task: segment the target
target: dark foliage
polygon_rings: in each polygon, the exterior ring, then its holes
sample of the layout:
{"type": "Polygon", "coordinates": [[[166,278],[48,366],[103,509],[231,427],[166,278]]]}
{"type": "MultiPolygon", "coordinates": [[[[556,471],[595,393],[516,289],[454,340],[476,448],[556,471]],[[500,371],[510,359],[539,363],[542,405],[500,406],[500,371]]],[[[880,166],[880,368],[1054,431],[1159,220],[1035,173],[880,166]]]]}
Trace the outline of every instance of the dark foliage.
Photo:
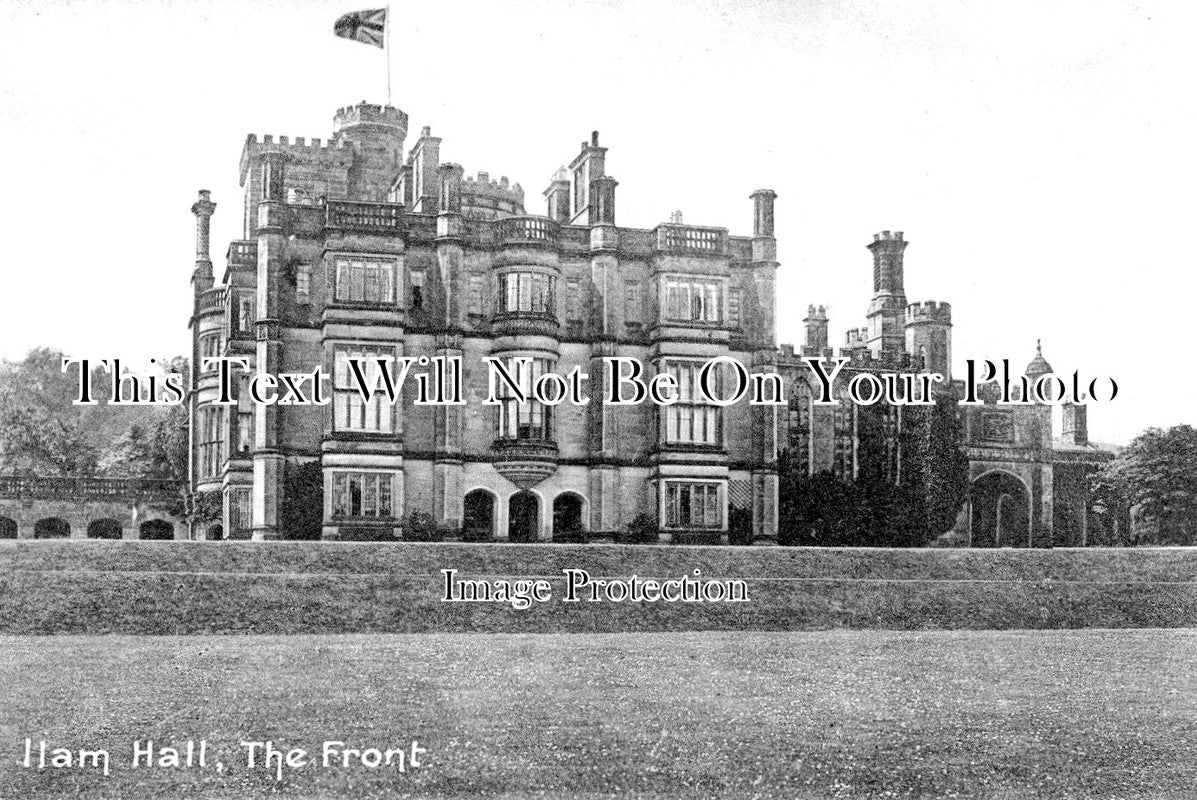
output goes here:
{"type": "Polygon", "coordinates": [[[1118,539],[1110,543],[1128,545],[1197,545],[1197,430],[1187,424],[1166,429],[1151,428],[1135,438],[1127,448],[1098,472],[1091,481],[1098,516],[1107,520],[1130,517],[1132,511],[1136,520],[1135,525],[1119,525],[1118,539]]]}
{"type": "Polygon", "coordinates": [[[656,543],[659,539],[659,530],[656,522],[650,514],[642,513],[638,515],[628,524],[625,536],[621,537],[620,541],[624,543],[638,544],[643,543],[656,543]]]}
{"type": "Polygon", "coordinates": [[[960,447],[961,435],[954,399],[942,398],[933,406],[904,407],[899,411],[880,405],[858,408],[857,435],[858,470],[852,479],[824,472],[806,476],[786,450],[779,460],[780,496],[780,543],[784,545],[835,546],[919,547],[928,545],[940,534],[951,528],[968,492],[967,458],[960,447]]]}
{"type": "Polygon", "coordinates": [[[413,511],[406,516],[403,523],[403,540],[413,542],[432,542],[441,541],[441,531],[434,518],[430,513],[423,511],[413,511]]]}
{"type": "Polygon", "coordinates": [[[284,487],[284,499],[280,517],[283,538],[297,540],[318,540],[321,536],[323,513],[323,474],[319,461],[287,465],[284,487]]]}
{"type": "Polygon", "coordinates": [[[737,506],[730,506],[728,517],[728,540],[730,545],[752,545],[752,529],[753,521],[751,509],[737,506]]]}

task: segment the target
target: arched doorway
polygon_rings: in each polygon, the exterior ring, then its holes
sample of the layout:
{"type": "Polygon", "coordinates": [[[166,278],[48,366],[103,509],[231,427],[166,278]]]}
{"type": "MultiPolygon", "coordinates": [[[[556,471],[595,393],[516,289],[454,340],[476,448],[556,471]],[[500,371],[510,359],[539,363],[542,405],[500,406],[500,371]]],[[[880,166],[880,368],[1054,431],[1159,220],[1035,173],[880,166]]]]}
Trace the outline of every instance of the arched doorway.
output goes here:
{"type": "Polygon", "coordinates": [[[223,526],[219,523],[209,526],[206,532],[206,539],[212,541],[217,541],[225,539],[224,534],[223,526]]]}
{"type": "Polygon", "coordinates": [[[18,538],[18,525],[16,521],[7,517],[0,517],[0,539],[14,539],[18,538]]]}
{"type": "Polygon", "coordinates": [[[47,518],[36,521],[34,532],[34,539],[46,539],[69,538],[71,529],[68,522],[60,518],[47,518]]]}
{"type": "Polygon", "coordinates": [[[564,492],[555,498],[553,504],[553,527],[552,531],[554,539],[561,538],[567,539],[579,536],[583,530],[583,498],[577,494],[572,492],[564,492]]]}
{"type": "Polygon", "coordinates": [[[495,500],[494,495],[483,489],[475,489],[467,494],[464,499],[463,518],[463,538],[473,541],[492,538],[494,532],[494,522],[495,500]]]}
{"type": "Polygon", "coordinates": [[[538,539],[539,514],[539,502],[535,494],[525,490],[512,495],[509,502],[509,522],[508,533],[510,542],[532,542],[538,539]]]}
{"type": "Polygon", "coordinates": [[[88,526],[87,531],[88,538],[101,539],[121,539],[123,534],[120,522],[115,519],[108,518],[91,521],[88,526]]]}
{"type": "Polygon", "coordinates": [[[174,526],[170,523],[163,520],[150,520],[139,525],[139,538],[143,540],[153,540],[158,541],[173,540],[174,536],[174,526]]]}
{"type": "Polygon", "coordinates": [[[1029,547],[1029,525],[1030,499],[1024,483],[1012,474],[1000,471],[992,471],[975,480],[970,488],[971,520],[972,543],[974,547],[1029,547]]]}

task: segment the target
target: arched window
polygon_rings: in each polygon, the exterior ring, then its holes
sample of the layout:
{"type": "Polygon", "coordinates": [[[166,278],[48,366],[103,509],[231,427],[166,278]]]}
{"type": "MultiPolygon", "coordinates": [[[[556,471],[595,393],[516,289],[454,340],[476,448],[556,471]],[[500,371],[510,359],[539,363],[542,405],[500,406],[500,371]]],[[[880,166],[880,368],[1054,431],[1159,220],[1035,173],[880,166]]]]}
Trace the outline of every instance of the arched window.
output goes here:
{"type": "Polygon", "coordinates": [[[1025,547],[1029,545],[1029,524],[1030,501],[1029,494],[1023,482],[1010,473],[995,470],[987,473],[973,482],[969,492],[972,542],[974,547],[1025,547]]]}

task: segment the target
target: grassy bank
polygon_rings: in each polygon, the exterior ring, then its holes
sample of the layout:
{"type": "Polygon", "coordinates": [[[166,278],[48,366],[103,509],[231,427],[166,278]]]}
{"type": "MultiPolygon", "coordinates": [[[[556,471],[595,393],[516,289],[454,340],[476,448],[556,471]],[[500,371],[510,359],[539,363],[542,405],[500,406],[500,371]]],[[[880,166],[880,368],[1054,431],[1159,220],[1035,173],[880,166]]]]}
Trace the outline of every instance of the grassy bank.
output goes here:
{"type": "Polygon", "coordinates": [[[695,630],[806,630],[836,628],[934,629],[996,629],[1182,627],[1197,625],[1197,553],[1185,550],[965,551],[698,547],[289,543],[16,542],[0,546],[0,634],[121,634],[420,632],[601,632],[695,630]],[[750,603],[563,603],[562,568],[586,569],[594,576],[670,579],[700,571],[703,577],[744,580],[750,603]],[[554,598],[521,611],[505,603],[445,603],[441,569],[457,569],[465,577],[550,578],[554,598]]]}

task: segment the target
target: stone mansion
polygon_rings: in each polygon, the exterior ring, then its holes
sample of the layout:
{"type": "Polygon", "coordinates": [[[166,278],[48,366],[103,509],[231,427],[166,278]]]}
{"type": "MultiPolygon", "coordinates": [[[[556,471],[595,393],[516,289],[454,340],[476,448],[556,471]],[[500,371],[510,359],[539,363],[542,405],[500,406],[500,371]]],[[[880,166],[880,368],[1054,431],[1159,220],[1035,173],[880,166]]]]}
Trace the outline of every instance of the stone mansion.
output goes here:
{"type": "MultiPolygon", "coordinates": [[[[751,193],[751,236],[732,235],[727,228],[685,224],[680,213],[650,230],[616,225],[616,180],[606,172],[606,151],[595,132],[543,190],[543,214],[528,213],[521,186],[441,160],[441,140],[426,127],[407,150],[408,116],[396,108],[363,103],[338,110],[331,140],[248,135],[242,152],[243,238],[230,243],[223,280],[215,285],[208,230],[216,205],[204,190],[192,208],[197,221],[191,389],[192,490],[218,500],[219,512],[192,526],[194,538],[287,538],[293,518],[308,516],[323,539],[367,539],[398,535],[415,513],[475,537],[516,542],[618,534],[634,526],[653,528],[663,542],[726,542],[733,518],[753,543],[772,544],[778,536],[778,451],[801,450],[806,469],[852,473],[852,408],[814,407],[800,389],[787,406],[704,404],[693,389],[697,366],[715,356],[731,356],[751,371],[798,375],[799,356],[829,354],[826,314],[811,306],[803,347],[776,346],[774,191],[751,193]],[[608,356],[628,356],[678,379],[681,398],[674,406],[485,403],[485,358],[528,359],[534,374],[583,368],[599,386],[608,356]],[[449,407],[363,401],[349,379],[349,358],[424,356],[461,360],[466,403],[449,407]],[[322,407],[252,404],[242,384],[232,404],[217,403],[218,373],[200,365],[207,356],[241,356],[259,373],[309,372],[319,364],[331,378],[332,401],[322,407]]],[[[1108,456],[1086,442],[1083,407],[1066,412],[1066,442],[1052,442],[1049,407],[1001,411],[987,406],[965,412],[966,443],[975,481],[969,521],[976,545],[1063,543],[1052,531],[1067,516],[1068,543],[1084,543],[1088,503],[1082,475],[1108,456]]],[[[951,312],[947,303],[907,303],[902,285],[904,234],[884,232],[873,241],[874,295],[866,328],[850,331],[841,353],[853,357],[852,368],[897,368],[914,360],[947,375],[951,360],[951,312]]]]}

